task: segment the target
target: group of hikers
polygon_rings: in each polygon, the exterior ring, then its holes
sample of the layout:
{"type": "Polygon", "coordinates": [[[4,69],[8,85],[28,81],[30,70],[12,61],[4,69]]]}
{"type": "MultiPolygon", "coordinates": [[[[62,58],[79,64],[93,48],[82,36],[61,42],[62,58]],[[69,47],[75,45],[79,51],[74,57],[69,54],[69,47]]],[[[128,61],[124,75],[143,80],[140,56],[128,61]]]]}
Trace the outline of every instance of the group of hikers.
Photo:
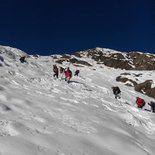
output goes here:
{"type": "MultiPolygon", "coordinates": [[[[65,81],[67,81],[67,83],[70,83],[70,79],[72,78],[72,71],[68,68],[70,67],[64,68],[60,66],[60,68],[58,68],[56,64],[54,65],[53,66],[53,70],[54,74],[52,75],[56,78],[59,78],[59,71],[60,69],[60,74],[64,75],[63,74],[64,72],[65,77],[65,81]]],[[[19,60],[20,60],[21,63],[26,63],[27,61],[26,60],[26,56],[21,56],[19,60]]],[[[78,76],[79,72],[79,70],[76,70],[74,74],[74,76],[78,76]]],[[[62,77],[61,78],[62,80],[62,77]]]]}
{"type": "MultiPolygon", "coordinates": [[[[53,77],[58,78],[59,78],[59,71],[61,75],[62,73],[62,76],[65,75],[65,81],[67,81],[67,83],[70,83],[70,79],[72,78],[72,72],[69,67],[65,68],[64,68],[60,66],[59,69],[54,63],[53,68],[53,73],[54,71],[53,77]]],[[[114,96],[115,94],[115,99],[120,99],[121,97],[121,91],[119,87],[117,86],[113,87],[112,88],[114,96]]],[[[137,107],[142,109],[145,105],[146,104],[144,100],[145,99],[139,98],[141,97],[136,97],[136,101],[137,107]]],[[[151,110],[154,114],[155,112],[155,102],[151,101],[150,103],[147,104],[151,107],[151,110]]],[[[22,63],[26,62],[25,58],[27,57],[23,56],[19,59],[21,63],[22,63]]],[[[78,76],[79,74],[79,70],[76,70],[74,74],[74,76],[78,76]]],[[[61,78],[62,80],[62,77],[61,78]]]]}
{"type": "MultiPolygon", "coordinates": [[[[116,87],[112,87],[113,93],[115,95],[115,99],[118,99],[116,98],[120,99],[121,98],[120,94],[121,96],[121,91],[119,87],[117,85],[116,87]]],[[[145,105],[146,104],[144,100],[145,99],[139,98],[141,97],[136,97],[136,101],[137,107],[142,109],[145,105]]],[[[154,114],[155,112],[155,102],[152,101],[147,104],[151,107],[151,110],[154,114]]]]}
{"type": "MultiPolygon", "coordinates": [[[[60,73],[64,73],[65,75],[65,82],[66,80],[68,84],[69,83],[71,78],[72,78],[72,71],[68,68],[70,67],[66,68],[60,67],[60,73]]],[[[120,99],[121,97],[121,91],[119,87],[117,86],[113,87],[112,88],[114,96],[115,94],[115,99],[120,99]]],[[[137,107],[142,109],[145,105],[145,103],[144,99],[140,98],[141,97],[136,97],[136,101],[137,107]]],[[[53,65],[53,70],[54,74],[53,76],[57,78],[58,78],[59,74],[59,70],[57,66],[55,65],[53,65]]],[[[151,101],[151,102],[147,104],[150,106],[151,106],[151,110],[154,114],[155,112],[155,102],[151,101]]],[[[79,70],[76,70],[74,76],[78,76],[79,72],[79,70]]]]}
{"type": "MultiPolygon", "coordinates": [[[[67,83],[70,83],[70,79],[72,78],[72,72],[69,67],[65,68],[64,68],[60,66],[59,68],[55,65],[53,65],[53,73],[54,71],[53,77],[59,78],[59,71],[60,69],[60,74],[64,75],[63,74],[65,75],[65,81],[67,81],[67,83]]],[[[78,76],[79,72],[79,70],[76,70],[74,74],[74,76],[78,76]]],[[[62,77],[61,78],[62,80],[62,77]]]]}
{"type": "MultiPolygon", "coordinates": [[[[146,102],[144,101],[145,100],[139,97],[136,97],[136,103],[138,108],[143,108],[145,106],[146,102]]],[[[154,114],[155,112],[155,102],[151,101],[147,104],[151,107],[151,110],[154,114]]],[[[147,109],[146,108],[146,110],[147,110],[147,109]]]]}

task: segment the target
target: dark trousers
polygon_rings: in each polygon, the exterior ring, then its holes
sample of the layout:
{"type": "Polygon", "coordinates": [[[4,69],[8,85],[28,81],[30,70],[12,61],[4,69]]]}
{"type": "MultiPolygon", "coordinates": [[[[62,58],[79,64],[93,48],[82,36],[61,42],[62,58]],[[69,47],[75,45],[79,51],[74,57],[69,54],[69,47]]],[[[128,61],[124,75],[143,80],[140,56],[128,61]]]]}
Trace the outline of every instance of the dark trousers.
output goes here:
{"type": "Polygon", "coordinates": [[[58,73],[55,72],[53,76],[57,78],[58,78],[58,73]]]}

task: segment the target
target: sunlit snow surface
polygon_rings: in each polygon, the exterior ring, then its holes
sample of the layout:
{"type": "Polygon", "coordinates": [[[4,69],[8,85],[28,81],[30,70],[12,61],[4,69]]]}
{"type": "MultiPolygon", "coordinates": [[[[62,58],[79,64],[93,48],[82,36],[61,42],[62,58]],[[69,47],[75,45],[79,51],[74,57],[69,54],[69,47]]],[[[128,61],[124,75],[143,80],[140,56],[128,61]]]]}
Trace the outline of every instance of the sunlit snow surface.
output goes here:
{"type": "Polygon", "coordinates": [[[137,109],[135,103],[136,95],[144,98],[147,103],[153,99],[134,91],[133,87],[128,87],[121,83],[115,81],[116,77],[125,72],[134,73],[138,74],[142,72],[142,76],[138,79],[143,82],[147,79],[155,79],[155,71],[128,71],[110,68],[102,65],[98,65],[87,58],[82,58],[92,64],[93,62],[93,67],[76,67],[71,64],[60,65],[65,67],[69,66],[73,72],[78,68],[80,71],[79,77],[73,76],[69,85],[64,80],[62,74],[56,81],[53,77],[52,67],[54,63],[54,59],[49,56],[41,56],[38,58],[31,56],[27,59],[28,63],[22,64],[18,61],[19,56],[23,54],[21,51],[15,50],[11,51],[15,54],[15,59],[11,56],[5,53],[0,54],[4,58],[4,62],[0,62],[2,65],[0,68],[0,155],[155,155],[155,114],[154,114],[143,109],[149,109],[151,108],[147,105],[142,109],[137,109]],[[111,87],[118,85],[122,92],[122,98],[119,100],[114,99],[114,95],[112,94],[111,87]]]}

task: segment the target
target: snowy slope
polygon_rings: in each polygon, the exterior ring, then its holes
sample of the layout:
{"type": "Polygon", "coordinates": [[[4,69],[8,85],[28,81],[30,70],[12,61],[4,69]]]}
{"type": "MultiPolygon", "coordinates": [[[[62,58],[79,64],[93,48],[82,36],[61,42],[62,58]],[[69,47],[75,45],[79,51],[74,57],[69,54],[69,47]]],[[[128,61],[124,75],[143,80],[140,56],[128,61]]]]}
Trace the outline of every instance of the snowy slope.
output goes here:
{"type": "MultiPolygon", "coordinates": [[[[79,69],[80,73],[79,77],[73,77],[70,84],[67,84],[60,75],[60,78],[55,80],[53,77],[52,68],[55,60],[49,56],[39,56],[38,58],[31,56],[27,59],[28,63],[22,64],[18,61],[19,56],[25,54],[23,52],[16,49],[9,49],[2,47],[5,51],[5,52],[0,52],[0,56],[4,58],[4,62],[0,61],[1,65],[0,70],[0,155],[125,155],[155,155],[155,114],[136,108],[135,101],[135,97],[138,96],[142,97],[148,102],[153,99],[134,91],[132,87],[128,87],[121,83],[115,81],[116,77],[125,71],[96,64],[92,59],[86,58],[80,58],[84,59],[93,65],[93,67],[76,67],[71,64],[65,63],[61,65],[65,67],[69,66],[73,72],[77,69],[79,69]],[[122,89],[122,98],[119,100],[115,100],[110,87],[117,85],[122,89]],[[9,50],[9,55],[5,53],[9,50]]],[[[155,80],[155,71],[126,71],[138,74],[139,73],[143,73],[142,80],[150,79],[155,80]]],[[[146,105],[145,108],[149,109],[150,107],[146,105]]]]}

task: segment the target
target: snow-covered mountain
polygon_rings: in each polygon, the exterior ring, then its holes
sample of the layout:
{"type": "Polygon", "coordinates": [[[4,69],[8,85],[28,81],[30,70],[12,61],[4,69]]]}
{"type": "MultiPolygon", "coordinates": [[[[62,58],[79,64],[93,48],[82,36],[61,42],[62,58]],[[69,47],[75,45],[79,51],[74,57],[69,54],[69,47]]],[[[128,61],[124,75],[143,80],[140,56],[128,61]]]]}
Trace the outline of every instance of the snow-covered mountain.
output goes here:
{"type": "MultiPolygon", "coordinates": [[[[92,53],[88,52],[79,52],[73,55],[54,55],[50,56],[28,55],[20,50],[8,47],[1,46],[0,49],[0,133],[0,155],[125,155],[155,155],[155,114],[145,110],[150,110],[150,107],[146,104],[143,109],[138,109],[135,104],[136,97],[140,96],[148,103],[154,99],[134,90],[134,87],[130,87],[121,82],[115,80],[121,75],[126,76],[131,80],[135,81],[139,84],[147,80],[152,80],[152,87],[154,87],[155,72],[152,70],[127,70],[111,67],[92,58],[92,53]],[[73,76],[69,84],[64,81],[64,75],[59,75],[59,79],[54,79],[52,68],[53,64],[64,67],[69,67],[73,72],[78,69],[80,70],[79,76],[73,76]],[[111,87],[118,85],[122,91],[120,100],[116,100],[112,92],[111,87]],[[19,58],[23,55],[27,55],[26,59],[27,63],[20,63],[19,58]]],[[[110,50],[109,54],[113,55],[116,51],[110,50]]],[[[117,52],[123,55],[125,53],[117,52]]],[[[101,51],[102,49],[96,49],[101,51]]],[[[127,81],[128,83],[132,81],[127,81]]]]}
{"type": "Polygon", "coordinates": [[[109,49],[101,48],[93,48],[95,49],[91,49],[84,51],[76,52],[74,55],[77,57],[87,57],[91,58],[97,62],[99,64],[103,64],[109,67],[118,68],[128,70],[155,70],[155,55],[150,53],[134,52],[121,52],[109,49]]]}

